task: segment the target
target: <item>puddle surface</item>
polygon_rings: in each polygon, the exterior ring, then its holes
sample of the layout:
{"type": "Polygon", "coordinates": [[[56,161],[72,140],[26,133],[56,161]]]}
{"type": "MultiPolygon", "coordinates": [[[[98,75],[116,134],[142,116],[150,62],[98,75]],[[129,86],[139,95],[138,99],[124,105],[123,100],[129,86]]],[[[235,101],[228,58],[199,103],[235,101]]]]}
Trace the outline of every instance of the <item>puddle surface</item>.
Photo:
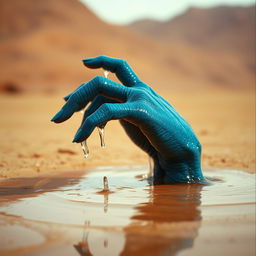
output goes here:
{"type": "Polygon", "coordinates": [[[218,254],[247,255],[254,255],[255,251],[254,241],[255,237],[255,176],[241,171],[223,170],[213,170],[204,173],[211,178],[213,184],[206,186],[195,184],[164,185],[150,186],[143,176],[147,171],[145,166],[124,167],[100,167],[81,172],[69,172],[56,176],[18,178],[1,181],[0,192],[0,255],[141,255],[214,255],[218,254]],[[108,176],[109,192],[102,192],[104,176],[108,176]]]}

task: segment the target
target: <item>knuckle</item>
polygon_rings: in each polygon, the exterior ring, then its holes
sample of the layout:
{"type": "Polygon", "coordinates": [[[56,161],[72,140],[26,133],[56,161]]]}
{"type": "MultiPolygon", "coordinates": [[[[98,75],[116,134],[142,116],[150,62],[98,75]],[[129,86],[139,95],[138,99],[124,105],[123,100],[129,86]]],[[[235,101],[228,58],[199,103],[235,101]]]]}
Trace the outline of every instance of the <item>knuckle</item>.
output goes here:
{"type": "Polygon", "coordinates": [[[126,96],[128,100],[132,97],[132,93],[133,93],[131,88],[124,86],[123,89],[123,91],[126,96]]]}
{"type": "Polygon", "coordinates": [[[110,104],[104,103],[102,106],[102,111],[104,115],[111,115],[111,113],[112,113],[110,104]]]}
{"type": "Polygon", "coordinates": [[[104,60],[106,56],[102,55],[98,56],[98,58],[101,62],[102,61],[104,60]]]}
{"type": "Polygon", "coordinates": [[[101,76],[95,76],[97,77],[93,78],[92,83],[93,81],[93,85],[99,87],[103,84],[104,80],[105,79],[101,76]]]}
{"type": "Polygon", "coordinates": [[[150,92],[147,88],[141,87],[142,88],[138,88],[137,91],[138,97],[141,98],[145,99],[149,98],[150,94],[150,92]]]}
{"type": "Polygon", "coordinates": [[[200,142],[198,140],[197,145],[197,149],[201,154],[202,150],[202,146],[200,142]]]}
{"type": "Polygon", "coordinates": [[[200,155],[201,153],[201,151],[202,147],[199,141],[198,140],[196,141],[191,143],[187,143],[186,146],[185,151],[188,156],[193,157],[197,157],[199,153],[200,155]]]}
{"type": "Polygon", "coordinates": [[[127,65],[128,64],[127,60],[122,59],[122,63],[123,65],[127,65]]]}
{"type": "Polygon", "coordinates": [[[94,77],[92,81],[95,83],[98,83],[100,80],[100,76],[99,75],[95,77],[94,77]]]}
{"type": "Polygon", "coordinates": [[[145,101],[148,97],[145,91],[140,89],[141,88],[132,88],[129,92],[129,100],[135,102],[139,102],[144,100],[145,101]]]}
{"type": "Polygon", "coordinates": [[[98,58],[102,59],[106,56],[103,55],[99,55],[98,58]]]}
{"type": "Polygon", "coordinates": [[[128,62],[125,60],[121,59],[119,62],[119,66],[124,67],[128,65],[128,62]]]}

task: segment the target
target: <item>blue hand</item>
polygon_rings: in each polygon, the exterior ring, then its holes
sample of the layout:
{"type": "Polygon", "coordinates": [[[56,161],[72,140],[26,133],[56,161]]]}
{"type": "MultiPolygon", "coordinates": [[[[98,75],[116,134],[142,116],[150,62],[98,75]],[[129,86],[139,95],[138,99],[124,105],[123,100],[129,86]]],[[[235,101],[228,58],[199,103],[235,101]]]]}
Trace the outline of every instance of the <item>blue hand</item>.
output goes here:
{"type": "Polygon", "coordinates": [[[204,179],[201,169],[200,163],[201,153],[201,146],[192,129],[185,119],[179,115],[172,105],[165,100],[139,79],[127,63],[128,62],[122,60],[102,56],[83,60],[85,66],[89,68],[103,68],[116,74],[123,85],[112,81],[106,78],[99,76],[88,82],[80,86],[72,93],[65,97],[67,101],[60,111],[53,117],[52,121],[59,123],[69,119],[73,113],[82,109],[91,101],[92,102],[85,112],[83,121],[74,138],[73,142],[81,142],[89,137],[96,126],[105,125],[109,120],[119,119],[121,124],[132,141],[148,154],[151,156],[154,162],[154,179],[156,183],[193,182],[199,182],[204,179]]]}

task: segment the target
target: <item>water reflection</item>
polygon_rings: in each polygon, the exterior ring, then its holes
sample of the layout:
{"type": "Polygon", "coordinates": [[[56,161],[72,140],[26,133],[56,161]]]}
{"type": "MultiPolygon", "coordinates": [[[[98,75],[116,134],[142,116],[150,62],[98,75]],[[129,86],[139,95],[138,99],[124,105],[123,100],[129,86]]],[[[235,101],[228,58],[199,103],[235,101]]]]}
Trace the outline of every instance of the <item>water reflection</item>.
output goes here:
{"type": "Polygon", "coordinates": [[[110,193],[105,193],[104,196],[104,213],[107,213],[108,211],[108,202],[109,198],[108,200],[109,194],[110,193]]]}
{"type": "Polygon", "coordinates": [[[221,170],[207,173],[215,176],[213,186],[203,186],[196,184],[165,185],[150,187],[144,177],[144,169],[135,168],[127,167],[121,169],[102,169],[79,174],[75,172],[64,174],[51,175],[44,177],[32,177],[1,180],[0,197],[0,254],[7,254],[11,251],[16,252],[12,255],[23,255],[26,249],[28,255],[106,255],[148,255],[191,255],[205,255],[216,250],[221,254],[225,248],[227,255],[233,255],[245,251],[247,255],[251,254],[254,241],[253,231],[254,219],[255,185],[255,176],[244,172],[221,170]],[[108,175],[110,192],[102,191],[102,179],[103,175],[108,175]],[[235,235],[237,239],[236,243],[229,242],[235,235]],[[200,232],[195,244],[198,233],[200,227],[200,232]],[[205,220],[201,222],[202,215],[205,220]]]}
{"type": "Polygon", "coordinates": [[[90,222],[86,221],[85,222],[85,227],[83,233],[82,240],[76,244],[73,245],[74,247],[81,256],[88,256],[92,255],[89,250],[88,241],[89,229],[88,229],[90,222]]]}
{"type": "Polygon", "coordinates": [[[200,203],[202,185],[194,184],[182,184],[178,185],[160,185],[152,187],[150,194],[150,202],[140,204],[136,206],[137,214],[132,217],[133,223],[125,228],[126,236],[126,244],[124,249],[122,255],[174,255],[181,250],[193,246],[193,242],[197,235],[200,226],[201,214],[199,207],[200,203]],[[140,232],[133,232],[138,228],[135,228],[138,221],[143,221],[140,232]]]}
{"type": "MultiPolygon", "coordinates": [[[[194,184],[181,184],[177,185],[163,185],[148,187],[148,202],[137,204],[134,208],[136,213],[131,217],[132,221],[129,225],[125,226],[121,232],[110,231],[91,229],[89,223],[85,225],[83,237],[80,242],[74,245],[74,246],[81,256],[93,255],[109,255],[113,256],[118,255],[141,255],[153,256],[162,255],[174,255],[181,250],[187,248],[192,247],[194,240],[197,236],[200,225],[201,217],[201,212],[199,208],[201,201],[201,193],[202,185],[194,184]]],[[[103,209],[106,214],[108,207],[108,194],[103,194],[104,200],[103,209]]]]}

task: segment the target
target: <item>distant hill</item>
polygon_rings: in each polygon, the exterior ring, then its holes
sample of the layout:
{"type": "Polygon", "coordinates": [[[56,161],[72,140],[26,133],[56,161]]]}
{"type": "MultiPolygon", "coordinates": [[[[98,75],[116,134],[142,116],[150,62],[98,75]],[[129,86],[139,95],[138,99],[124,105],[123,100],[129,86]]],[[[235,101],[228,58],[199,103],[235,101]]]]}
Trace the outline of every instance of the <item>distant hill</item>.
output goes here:
{"type": "Polygon", "coordinates": [[[255,24],[256,20],[255,15],[255,5],[250,7],[238,7],[222,6],[208,9],[196,8],[190,8],[183,14],[165,22],[160,22],[152,20],[143,20],[130,24],[132,28],[153,38],[167,43],[184,44],[208,51],[215,51],[215,52],[232,54],[236,57],[243,58],[244,65],[247,65],[248,69],[254,72],[255,70],[255,47],[256,43],[255,38],[255,24]]]}
{"type": "Polygon", "coordinates": [[[0,61],[0,84],[10,83],[15,84],[31,89],[41,87],[57,86],[61,87],[79,84],[90,78],[96,74],[100,74],[100,71],[87,71],[83,66],[81,60],[82,58],[95,56],[104,54],[116,57],[125,58],[129,57],[131,61],[135,59],[142,71],[147,70],[148,62],[145,58],[148,54],[144,48],[145,44],[152,49],[157,46],[150,40],[133,32],[129,32],[129,29],[110,25],[105,23],[98,18],[90,11],[79,0],[46,0],[42,1],[26,0],[0,0],[0,52],[1,56],[0,61]]]}
{"type": "Polygon", "coordinates": [[[81,29],[81,25],[84,30],[89,30],[92,24],[87,22],[93,22],[95,26],[104,24],[98,19],[79,2],[72,0],[54,0],[56,1],[48,0],[41,1],[25,0],[0,0],[0,39],[7,39],[13,37],[21,36],[25,34],[31,33],[39,29],[46,28],[57,28],[66,26],[81,29]],[[82,26],[82,21],[84,22],[82,26]]]}
{"type": "MultiPolygon", "coordinates": [[[[193,90],[201,88],[212,88],[216,87],[231,88],[247,88],[252,87],[254,77],[251,70],[244,63],[244,58],[238,57],[236,49],[231,53],[227,51],[216,52],[218,40],[216,36],[215,46],[197,47],[189,35],[183,36],[176,31],[176,39],[172,36],[164,38],[163,34],[156,39],[155,33],[151,28],[153,24],[157,24],[159,32],[169,26],[165,23],[148,22],[148,30],[142,29],[143,22],[134,24],[130,27],[106,24],[97,17],[78,0],[46,0],[42,1],[26,0],[0,0],[0,87],[11,85],[11,91],[16,86],[30,90],[53,90],[67,87],[72,89],[79,84],[103,72],[96,70],[86,70],[80,60],[85,57],[104,55],[127,59],[144,81],[149,83],[155,88],[174,90],[193,90]]],[[[185,14],[174,20],[184,20],[184,25],[187,18],[185,14]]],[[[226,44],[219,42],[219,47],[226,47],[226,44]]],[[[187,28],[179,28],[186,34],[187,28]]],[[[203,42],[199,36],[198,41],[203,42]]],[[[192,9],[192,13],[197,11],[192,9]]],[[[237,33],[234,29],[232,33],[237,33]]],[[[236,43],[236,48],[240,45],[236,43]]],[[[195,29],[191,27],[191,31],[195,29]]]]}

